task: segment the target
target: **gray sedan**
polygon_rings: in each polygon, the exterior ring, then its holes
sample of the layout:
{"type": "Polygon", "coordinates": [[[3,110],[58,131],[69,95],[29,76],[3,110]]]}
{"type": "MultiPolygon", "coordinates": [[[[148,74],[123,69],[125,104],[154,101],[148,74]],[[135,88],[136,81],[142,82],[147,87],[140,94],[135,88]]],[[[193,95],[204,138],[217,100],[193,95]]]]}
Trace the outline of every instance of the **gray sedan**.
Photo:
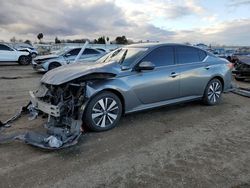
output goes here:
{"type": "Polygon", "coordinates": [[[31,100],[36,110],[41,111],[49,115],[49,120],[48,124],[52,126],[75,130],[80,128],[76,128],[75,122],[77,121],[79,126],[83,124],[95,131],[103,131],[111,129],[117,125],[121,117],[120,115],[172,104],[196,100],[201,100],[208,105],[216,105],[221,101],[222,93],[228,91],[231,87],[231,65],[226,59],[221,59],[210,53],[195,47],[177,44],[136,44],[121,48],[109,53],[101,58],[94,64],[90,63],[82,64],[78,63],[64,66],[60,68],[50,71],[43,76],[39,90],[35,92],[31,92],[31,100]]]}

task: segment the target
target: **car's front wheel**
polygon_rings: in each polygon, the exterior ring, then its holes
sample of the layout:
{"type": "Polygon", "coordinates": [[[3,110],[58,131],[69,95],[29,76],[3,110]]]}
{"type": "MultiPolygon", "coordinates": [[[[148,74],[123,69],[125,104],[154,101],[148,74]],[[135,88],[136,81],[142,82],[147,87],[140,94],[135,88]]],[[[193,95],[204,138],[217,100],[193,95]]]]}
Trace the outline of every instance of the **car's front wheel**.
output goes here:
{"type": "Polygon", "coordinates": [[[21,65],[29,65],[31,62],[31,58],[28,56],[20,56],[18,60],[18,63],[21,65]]]}
{"type": "Polygon", "coordinates": [[[120,100],[118,96],[111,92],[106,91],[98,94],[94,97],[91,100],[87,106],[83,119],[83,120],[88,127],[92,130],[97,132],[104,131],[114,128],[118,123],[121,117],[122,113],[122,105],[120,100]]]}
{"type": "Polygon", "coordinates": [[[223,89],[223,86],[220,80],[216,79],[212,79],[208,84],[205,90],[203,98],[204,103],[208,105],[214,105],[218,104],[221,100],[222,93],[223,89]]]}

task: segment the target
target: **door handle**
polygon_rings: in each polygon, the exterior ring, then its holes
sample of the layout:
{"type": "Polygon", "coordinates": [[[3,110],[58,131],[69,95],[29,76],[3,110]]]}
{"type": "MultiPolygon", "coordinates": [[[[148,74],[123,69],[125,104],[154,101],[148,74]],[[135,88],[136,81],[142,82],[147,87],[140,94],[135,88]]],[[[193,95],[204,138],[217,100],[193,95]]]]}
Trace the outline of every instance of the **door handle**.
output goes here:
{"type": "Polygon", "coordinates": [[[180,74],[173,72],[172,72],[170,76],[170,77],[174,78],[178,76],[180,74]]]}
{"type": "Polygon", "coordinates": [[[205,69],[208,70],[210,69],[210,66],[206,66],[205,69]]]}

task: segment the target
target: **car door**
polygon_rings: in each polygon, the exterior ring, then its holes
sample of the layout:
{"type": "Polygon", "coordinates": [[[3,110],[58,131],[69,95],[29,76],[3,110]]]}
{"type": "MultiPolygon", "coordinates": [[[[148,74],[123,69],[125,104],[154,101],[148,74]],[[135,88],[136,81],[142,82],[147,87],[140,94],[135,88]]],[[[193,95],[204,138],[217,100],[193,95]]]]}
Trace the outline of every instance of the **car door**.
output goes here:
{"type": "Polygon", "coordinates": [[[129,85],[132,85],[132,89],[138,98],[143,104],[147,104],[164,101],[180,97],[179,96],[179,79],[177,71],[177,66],[174,59],[174,48],[170,46],[163,46],[155,49],[146,56],[139,62],[149,61],[155,65],[155,68],[152,70],[148,70],[137,72],[135,70],[133,75],[128,77],[127,82],[129,82],[129,85]]]}
{"type": "Polygon", "coordinates": [[[64,55],[64,59],[65,58],[67,63],[73,62],[79,53],[81,49],[82,48],[77,48],[70,50],[64,55]]]}
{"type": "Polygon", "coordinates": [[[17,57],[16,57],[17,55],[14,50],[7,46],[3,44],[0,44],[0,61],[17,61],[17,57]]]}
{"type": "Polygon", "coordinates": [[[207,70],[207,66],[203,61],[206,57],[207,56],[206,52],[200,49],[192,47],[186,46],[176,46],[176,57],[177,63],[179,66],[178,70],[180,73],[180,97],[197,96],[203,95],[204,91],[204,87],[205,88],[209,78],[209,74],[207,70]]]}
{"type": "Polygon", "coordinates": [[[81,59],[86,59],[91,60],[91,59],[95,60],[96,59],[101,56],[99,55],[102,54],[98,51],[94,49],[88,48],[86,48],[83,52],[80,58],[81,59]]]}

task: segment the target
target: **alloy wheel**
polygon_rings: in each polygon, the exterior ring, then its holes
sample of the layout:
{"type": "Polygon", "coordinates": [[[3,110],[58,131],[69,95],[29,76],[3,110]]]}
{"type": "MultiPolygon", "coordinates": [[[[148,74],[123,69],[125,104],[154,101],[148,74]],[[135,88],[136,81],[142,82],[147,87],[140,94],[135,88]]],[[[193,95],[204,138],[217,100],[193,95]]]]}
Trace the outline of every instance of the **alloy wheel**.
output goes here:
{"type": "Polygon", "coordinates": [[[109,97],[105,97],[97,101],[92,110],[92,114],[91,115],[92,119],[96,126],[104,128],[107,127],[111,126],[114,123],[118,116],[120,110],[117,102],[113,99],[109,97]]]}
{"type": "Polygon", "coordinates": [[[212,82],[209,87],[208,92],[208,100],[212,103],[216,103],[219,99],[221,96],[222,91],[222,87],[220,82],[214,81],[216,82],[212,82]]]}

